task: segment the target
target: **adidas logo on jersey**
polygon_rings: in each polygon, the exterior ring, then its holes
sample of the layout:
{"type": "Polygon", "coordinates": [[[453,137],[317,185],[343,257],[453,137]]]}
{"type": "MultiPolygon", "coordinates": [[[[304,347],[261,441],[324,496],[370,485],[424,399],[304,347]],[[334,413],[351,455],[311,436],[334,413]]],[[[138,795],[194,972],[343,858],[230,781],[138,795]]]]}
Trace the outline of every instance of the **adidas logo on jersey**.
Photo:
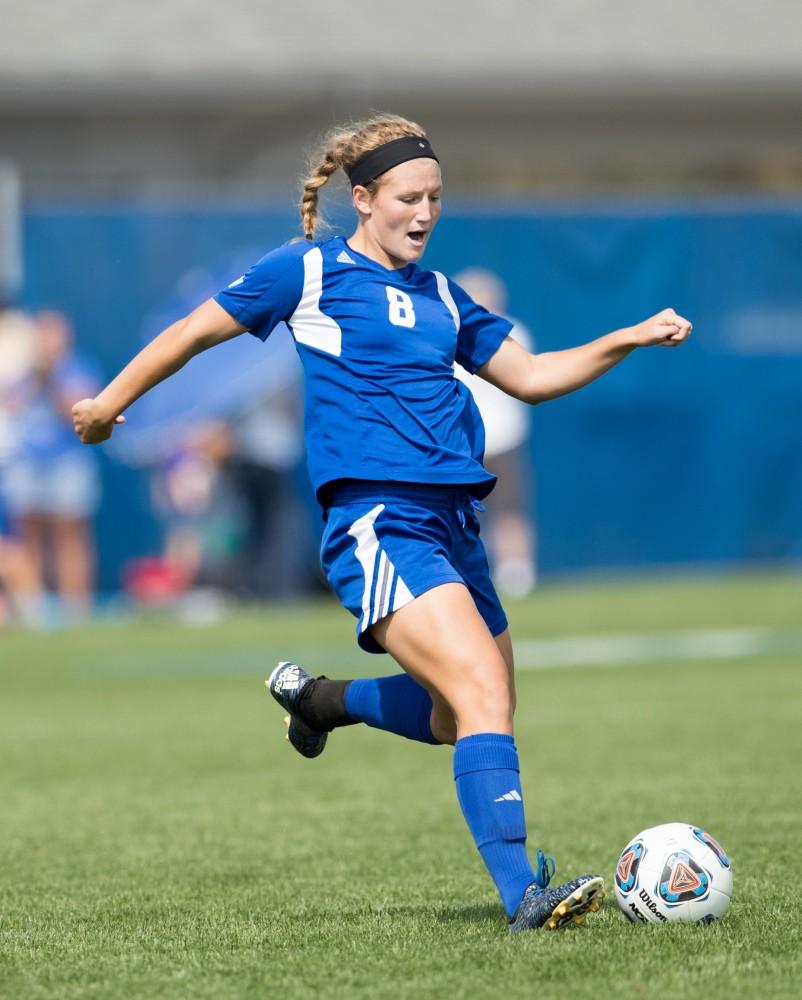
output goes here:
{"type": "Polygon", "coordinates": [[[509,801],[522,801],[521,796],[516,789],[513,789],[508,792],[495,799],[494,798],[494,802],[509,801]]]}
{"type": "Polygon", "coordinates": [[[344,250],[339,253],[336,259],[338,263],[343,263],[354,264],[356,263],[347,252],[344,250]]]}

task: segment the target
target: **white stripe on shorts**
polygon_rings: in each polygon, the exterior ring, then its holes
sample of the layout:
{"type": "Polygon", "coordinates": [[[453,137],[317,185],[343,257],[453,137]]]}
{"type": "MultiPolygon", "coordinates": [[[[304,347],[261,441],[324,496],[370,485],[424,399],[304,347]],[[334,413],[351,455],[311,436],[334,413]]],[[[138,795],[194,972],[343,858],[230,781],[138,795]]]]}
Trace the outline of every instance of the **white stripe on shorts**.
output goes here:
{"type": "Polygon", "coordinates": [[[355,554],[363,570],[364,586],[359,631],[363,632],[371,625],[412,600],[413,596],[384,550],[380,549],[374,526],[376,519],[385,508],[385,504],[379,504],[353,523],[347,533],[357,540],[355,554]]]}
{"type": "MultiPolygon", "coordinates": [[[[395,611],[402,607],[406,604],[413,600],[413,596],[404,582],[400,575],[396,574],[396,584],[394,597],[392,602],[392,606],[389,610],[395,611]]],[[[388,594],[388,603],[392,592],[391,588],[388,594]]]]}
{"type": "Polygon", "coordinates": [[[388,590],[388,578],[392,571],[392,565],[387,557],[386,552],[380,549],[375,585],[373,605],[371,619],[371,624],[373,624],[378,620],[380,611],[384,612],[384,603],[388,590]]]}

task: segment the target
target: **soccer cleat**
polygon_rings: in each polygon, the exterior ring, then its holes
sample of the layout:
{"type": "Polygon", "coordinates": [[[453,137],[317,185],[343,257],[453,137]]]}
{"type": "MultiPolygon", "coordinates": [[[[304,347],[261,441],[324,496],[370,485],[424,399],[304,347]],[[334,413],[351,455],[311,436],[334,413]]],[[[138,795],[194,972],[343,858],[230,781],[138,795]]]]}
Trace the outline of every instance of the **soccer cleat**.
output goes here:
{"type": "Polygon", "coordinates": [[[302,693],[315,679],[296,664],[288,661],[281,661],[264,684],[273,697],[288,713],[284,720],[288,728],[286,738],[301,755],[308,758],[315,758],[323,752],[326,744],[328,733],[313,729],[305,723],[298,713],[298,708],[302,693]]]}
{"type": "Polygon", "coordinates": [[[527,889],[513,917],[508,923],[511,932],[538,928],[555,929],[570,923],[583,924],[588,912],[597,912],[601,907],[601,901],[604,895],[603,878],[596,876],[586,875],[550,889],[548,884],[554,872],[553,859],[546,859],[538,852],[538,878],[527,889]]]}

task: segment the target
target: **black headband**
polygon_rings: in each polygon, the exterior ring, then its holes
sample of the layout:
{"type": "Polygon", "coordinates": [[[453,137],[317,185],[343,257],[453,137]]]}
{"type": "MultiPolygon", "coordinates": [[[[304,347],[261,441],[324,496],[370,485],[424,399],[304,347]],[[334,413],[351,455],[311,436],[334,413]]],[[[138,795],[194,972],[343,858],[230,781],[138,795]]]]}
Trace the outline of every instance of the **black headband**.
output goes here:
{"type": "Polygon", "coordinates": [[[386,143],[368,152],[357,161],[348,173],[352,188],[358,185],[366,185],[399,164],[417,158],[432,158],[439,162],[428,140],[422,136],[405,136],[386,143]]]}

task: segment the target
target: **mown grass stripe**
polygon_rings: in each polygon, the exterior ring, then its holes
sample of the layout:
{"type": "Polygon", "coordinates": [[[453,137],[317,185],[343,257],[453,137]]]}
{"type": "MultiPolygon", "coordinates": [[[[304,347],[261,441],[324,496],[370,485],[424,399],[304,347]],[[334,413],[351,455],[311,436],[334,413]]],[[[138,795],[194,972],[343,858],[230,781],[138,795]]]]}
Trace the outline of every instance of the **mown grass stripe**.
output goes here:
{"type": "MultiPolygon", "coordinates": [[[[683,661],[714,661],[802,655],[802,631],[759,628],[729,628],[662,631],[654,633],[622,633],[602,635],[570,635],[545,639],[526,639],[514,642],[517,670],[615,666],[683,661]]],[[[392,672],[393,666],[388,657],[367,657],[352,646],[297,647],[293,643],[292,648],[267,646],[244,649],[219,649],[167,650],[145,656],[140,652],[122,650],[100,660],[89,660],[83,657],[71,664],[85,677],[119,677],[247,676],[257,673],[268,675],[278,660],[290,657],[312,671],[362,676],[374,672],[378,674],[392,672]]]]}
{"type": "Polygon", "coordinates": [[[626,633],[607,635],[583,635],[546,639],[523,640],[515,643],[516,665],[518,669],[543,669],[590,666],[605,667],[652,662],[699,660],[725,660],[802,655],[802,631],[783,631],[753,628],[731,629],[699,629],[642,634],[626,633]]]}

